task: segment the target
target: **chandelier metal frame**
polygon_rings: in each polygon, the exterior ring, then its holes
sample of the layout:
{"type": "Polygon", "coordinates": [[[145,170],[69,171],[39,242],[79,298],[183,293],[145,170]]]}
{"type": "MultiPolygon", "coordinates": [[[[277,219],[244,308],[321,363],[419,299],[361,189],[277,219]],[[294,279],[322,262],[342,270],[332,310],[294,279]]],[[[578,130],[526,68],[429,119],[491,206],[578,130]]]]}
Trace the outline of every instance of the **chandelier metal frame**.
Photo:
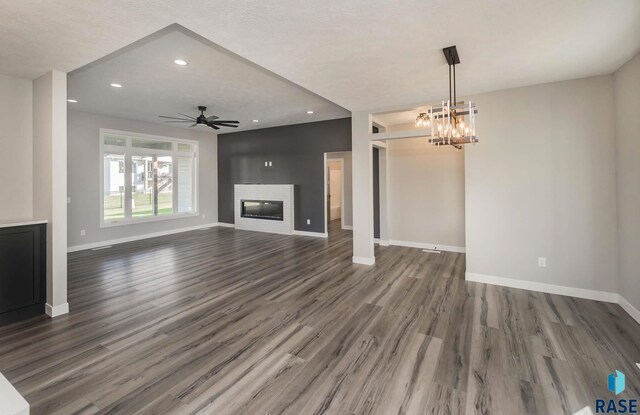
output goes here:
{"type": "Polygon", "coordinates": [[[431,106],[417,116],[415,124],[417,128],[431,127],[431,137],[428,142],[436,146],[450,145],[460,150],[464,144],[474,144],[479,141],[476,135],[476,126],[475,117],[478,112],[474,102],[457,101],[456,76],[456,65],[461,62],[455,45],[442,49],[449,67],[449,99],[441,101],[441,105],[436,107],[431,106]]]}

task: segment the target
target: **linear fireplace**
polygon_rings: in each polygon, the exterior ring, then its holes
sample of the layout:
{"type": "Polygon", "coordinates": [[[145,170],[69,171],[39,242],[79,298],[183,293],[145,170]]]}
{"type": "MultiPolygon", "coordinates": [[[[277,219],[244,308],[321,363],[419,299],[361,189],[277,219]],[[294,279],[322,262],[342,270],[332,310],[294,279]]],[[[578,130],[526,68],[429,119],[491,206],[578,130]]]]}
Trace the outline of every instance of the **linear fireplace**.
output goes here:
{"type": "Polygon", "coordinates": [[[291,235],[294,230],[294,185],[290,184],[234,184],[234,221],[236,229],[252,231],[257,231],[291,235]]]}
{"type": "Polygon", "coordinates": [[[283,201],[257,200],[247,200],[241,199],[241,217],[245,218],[249,218],[270,220],[283,221],[284,217],[284,210],[283,201]]]}

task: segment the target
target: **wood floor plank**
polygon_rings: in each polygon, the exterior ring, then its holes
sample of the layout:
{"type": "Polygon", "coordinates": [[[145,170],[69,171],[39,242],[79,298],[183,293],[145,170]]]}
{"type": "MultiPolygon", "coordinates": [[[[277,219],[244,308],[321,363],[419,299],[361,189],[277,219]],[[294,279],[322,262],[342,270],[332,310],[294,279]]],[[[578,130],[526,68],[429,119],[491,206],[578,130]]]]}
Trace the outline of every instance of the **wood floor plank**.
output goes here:
{"type": "Polygon", "coordinates": [[[351,232],[340,229],[339,223],[331,223],[328,239],[267,234],[223,228],[214,228],[117,245],[107,250],[74,252],[68,256],[70,314],[51,319],[40,317],[0,328],[0,370],[31,403],[32,414],[344,414],[575,414],[607,395],[606,377],[614,368],[627,373],[627,388],[619,397],[630,399],[640,395],[640,377],[634,376],[640,356],[640,326],[617,305],[464,281],[465,255],[456,252],[430,253],[407,247],[376,247],[375,266],[353,265],[351,232]]]}

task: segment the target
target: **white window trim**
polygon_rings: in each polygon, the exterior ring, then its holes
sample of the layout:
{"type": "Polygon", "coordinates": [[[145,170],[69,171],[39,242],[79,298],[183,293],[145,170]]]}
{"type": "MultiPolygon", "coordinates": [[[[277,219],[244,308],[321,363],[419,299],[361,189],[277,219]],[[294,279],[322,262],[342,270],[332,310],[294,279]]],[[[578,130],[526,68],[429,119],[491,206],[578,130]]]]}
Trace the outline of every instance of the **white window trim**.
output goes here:
{"type": "MultiPolygon", "coordinates": [[[[171,220],[199,216],[199,141],[170,137],[100,128],[99,162],[100,214],[100,228],[104,228],[151,222],[171,220]],[[131,191],[130,179],[131,175],[131,156],[153,154],[158,156],[169,155],[176,157],[192,157],[194,161],[193,195],[194,199],[194,212],[186,213],[175,213],[168,215],[139,218],[127,218],[104,221],[104,151],[117,154],[122,152],[125,156],[125,195],[129,195],[131,191]],[[137,149],[132,147],[132,137],[166,141],[173,142],[173,150],[137,149]],[[104,145],[104,137],[107,133],[126,137],[125,146],[104,145]],[[177,152],[177,143],[189,144],[193,146],[194,152],[177,152]]],[[[125,216],[130,212],[131,208],[130,198],[125,197],[125,216]]],[[[177,191],[173,195],[174,206],[176,206],[177,191]]]]}

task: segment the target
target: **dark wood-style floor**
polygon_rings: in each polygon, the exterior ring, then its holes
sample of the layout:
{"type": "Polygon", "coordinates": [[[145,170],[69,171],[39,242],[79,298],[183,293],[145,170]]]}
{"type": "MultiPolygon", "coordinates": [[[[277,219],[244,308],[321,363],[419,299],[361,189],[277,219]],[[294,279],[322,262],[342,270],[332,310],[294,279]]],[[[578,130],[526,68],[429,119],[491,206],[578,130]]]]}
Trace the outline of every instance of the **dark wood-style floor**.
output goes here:
{"type": "Polygon", "coordinates": [[[634,363],[640,360],[640,327],[618,305],[464,282],[465,256],[458,253],[425,253],[416,248],[376,247],[376,266],[352,265],[351,233],[333,227],[329,239],[292,237],[215,228],[69,255],[69,300],[72,313],[52,320],[40,318],[0,329],[0,370],[32,404],[32,414],[110,413],[307,414],[462,414],[570,414],[594,405],[595,398],[610,399],[605,377],[616,368],[627,374],[627,390],[616,398],[639,398],[640,372],[634,363]]]}

